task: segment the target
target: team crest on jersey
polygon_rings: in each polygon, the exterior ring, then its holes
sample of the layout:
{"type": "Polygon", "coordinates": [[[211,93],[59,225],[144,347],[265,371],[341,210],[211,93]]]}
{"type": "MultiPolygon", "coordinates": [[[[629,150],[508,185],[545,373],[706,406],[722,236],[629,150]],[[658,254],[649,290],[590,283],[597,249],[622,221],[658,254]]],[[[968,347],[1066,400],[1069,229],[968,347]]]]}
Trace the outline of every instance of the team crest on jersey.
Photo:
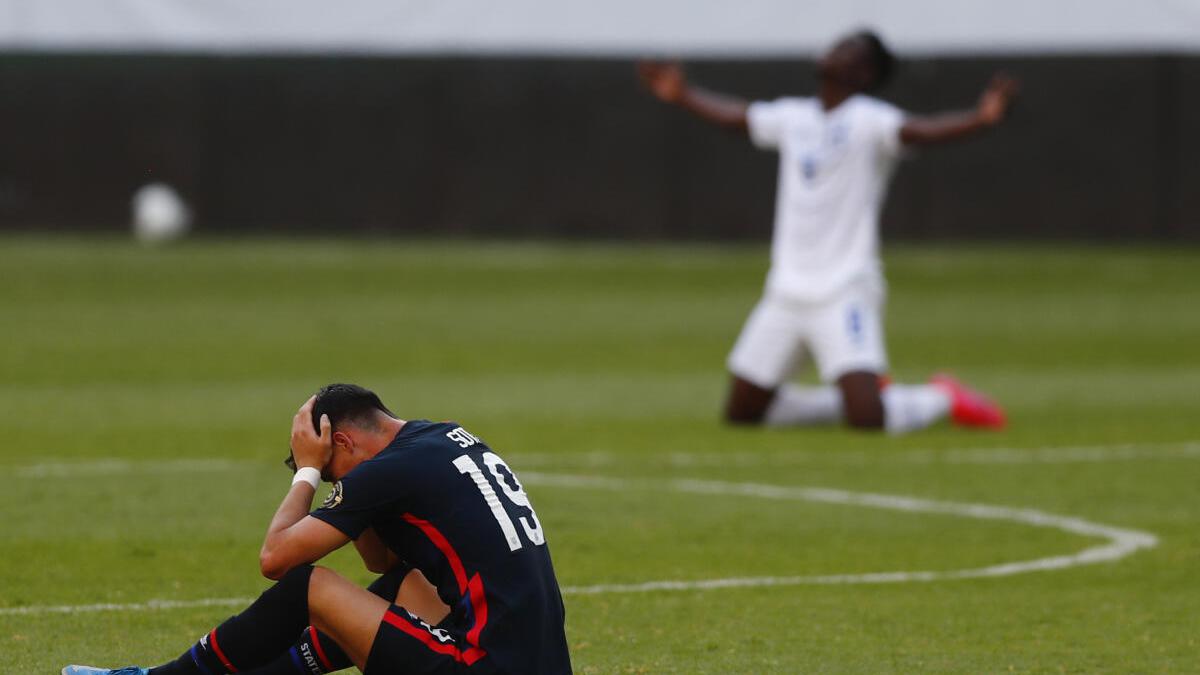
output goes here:
{"type": "Polygon", "coordinates": [[[337,481],[333,486],[330,492],[324,501],[322,505],[323,508],[333,508],[337,506],[342,502],[343,496],[343,487],[341,481],[337,481]]]}

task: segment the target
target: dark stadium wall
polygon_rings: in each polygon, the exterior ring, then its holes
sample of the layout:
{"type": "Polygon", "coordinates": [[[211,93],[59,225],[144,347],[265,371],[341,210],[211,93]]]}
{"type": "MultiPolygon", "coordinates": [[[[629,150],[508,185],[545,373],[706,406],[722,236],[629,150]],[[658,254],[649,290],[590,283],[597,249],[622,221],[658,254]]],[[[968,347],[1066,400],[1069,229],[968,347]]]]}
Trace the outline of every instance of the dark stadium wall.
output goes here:
{"type": "MultiPolygon", "coordinates": [[[[538,58],[455,58],[247,57],[24,54],[0,55],[0,109],[4,148],[0,155],[0,229],[106,230],[126,227],[131,192],[149,181],[175,185],[196,210],[199,229],[209,232],[357,231],[428,235],[762,239],[770,232],[776,156],[655,102],[637,88],[630,61],[538,58]]],[[[990,74],[1001,69],[1022,77],[1025,94],[1009,125],[973,143],[925,151],[900,169],[885,214],[885,237],[1200,239],[1200,58],[1196,56],[1140,56],[936,58],[909,61],[882,96],[916,112],[969,106],[990,74]]],[[[690,63],[694,79],[715,88],[759,98],[810,92],[811,64],[802,61],[714,60],[690,63]]]]}

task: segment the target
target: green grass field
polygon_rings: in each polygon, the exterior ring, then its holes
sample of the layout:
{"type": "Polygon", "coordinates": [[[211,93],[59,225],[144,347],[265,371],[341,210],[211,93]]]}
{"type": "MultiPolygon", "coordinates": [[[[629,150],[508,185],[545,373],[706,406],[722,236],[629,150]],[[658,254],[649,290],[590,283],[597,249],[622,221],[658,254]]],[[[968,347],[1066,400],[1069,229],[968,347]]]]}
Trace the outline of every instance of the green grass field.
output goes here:
{"type": "MultiPolygon", "coordinates": [[[[293,241],[195,242],[149,251],[118,240],[0,238],[4,335],[0,340],[0,467],[6,479],[0,523],[0,672],[50,675],[69,662],[151,665],[172,658],[267,585],[256,569],[261,533],[289,482],[283,456],[291,414],[307,395],[326,381],[350,380],[372,387],[402,416],[457,420],[485,439],[522,474],[543,522],[566,596],[569,636],[577,673],[1200,673],[1200,250],[991,246],[890,248],[889,346],[897,380],[919,380],[947,368],[1005,403],[1012,423],[1004,433],[968,433],[945,425],[901,438],[838,430],[747,431],[719,425],[724,357],[759,292],[767,251],[760,247],[293,241]],[[733,484],[823,488],[1037,510],[1156,536],[1158,545],[1109,562],[995,577],[864,584],[813,583],[811,577],[906,571],[945,572],[1076,554],[1106,539],[1016,521],[741,494],[733,484]],[[583,593],[582,586],[733,578],[804,577],[803,583],[728,588],[583,593]],[[706,492],[679,478],[723,482],[706,492]],[[78,607],[106,603],[129,606],[96,612],[78,607]],[[178,606],[146,607],[150,600],[180,601],[178,606]]],[[[370,579],[343,550],[330,563],[358,580],[370,579]]]]}

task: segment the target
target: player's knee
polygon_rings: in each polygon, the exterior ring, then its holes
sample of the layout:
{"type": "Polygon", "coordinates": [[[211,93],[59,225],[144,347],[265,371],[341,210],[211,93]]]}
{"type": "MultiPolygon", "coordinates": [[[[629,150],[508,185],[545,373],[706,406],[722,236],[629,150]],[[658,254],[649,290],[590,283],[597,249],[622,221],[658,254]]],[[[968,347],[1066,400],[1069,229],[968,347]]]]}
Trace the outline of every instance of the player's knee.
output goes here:
{"type": "Polygon", "coordinates": [[[328,568],[320,566],[308,565],[311,569],[311,573],[308,582],[309,587],[325,587],[336,584],[344,580],[338,573],[328,568]]]}
{"type": "Polygon", "coordinates": [[[838,380],[842,392],[844,416],[845,423],[851,428],[867,430],[882,430],[885,425],[885,412],[878,377],[870,373],[849,373],[838,380]]]}
{"type": "Polygon", "coordinates": [[[263,592],[258,602],[266,606],[275,608],[284,614],[292,613],[297,614],[302,614],[306,611],[311,579],[314,573],[314,567],[310,564],[304,564],[293,568],[278,576],[275,584],[270,587],[263,592]]]}
{"type": "Polygon", "coordinates": [[[763,422],[765,415],[765,411],[731,405],[726,407],[724,414],[724,420],[727,424],[741,426],[749,426],[758,425],[763,422]]]}
{"type": "Polygon", "coordinates": [[[768,408],[774,396],[774,390],[761,388],[734,375],[732,382],[723,415],[726,423],[740,426],[758,425],[764,422],[768,408]]]}
{"type": "Polygon", "coordinates": [[[294,587],[307,589],[313,575],[318,568],[311,564],[305,564],[294,567],[278,578],[276,587],[292,588],[294,587]]]}
{"type": "Polygon", "coordinates": [[[268,552],[264,551],[260,553],[260,571],[263,576],[274,581],[282,581],[287,575],[295,573],[298,571],[308,567],[311,572],[312,565],[302,565],[288,568],[289,561],[276,552],[268,552]]]}
{"type": "Polygon", "coordinates": [[[885,412],[882,400],[877,391],[872,391],[853,396],[844,396],[844,418],[847,425],[852,428],[866,430],[882,430],[885,425],[885,412]]]}
{"type": "Polygon", "coordinates": [[[881,405],[877,410],[847,410],[845,421],[849,427],[857,429],[878,431],[883,429],[885,425],[885,420],[882,407],[881,405]]]}
{"type": "Polygon", "coordinates": [[[305,589],[308,605],[309,618],[320,628],[324,628],[324,624],[316,623],[321,619],[332,609],[340,604],[338,600],[346,591],[345,586],[349,583],[335,571],[325,567],[310,565],[311,573],[305,584],[305,589]]]}

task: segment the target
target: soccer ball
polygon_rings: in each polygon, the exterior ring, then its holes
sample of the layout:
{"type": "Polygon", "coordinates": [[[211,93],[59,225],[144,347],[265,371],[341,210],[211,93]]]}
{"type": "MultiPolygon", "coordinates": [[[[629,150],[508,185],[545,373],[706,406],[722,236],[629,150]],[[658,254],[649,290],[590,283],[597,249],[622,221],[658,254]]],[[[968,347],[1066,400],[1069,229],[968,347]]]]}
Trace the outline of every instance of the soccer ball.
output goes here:
{"type": "Polygon", "coordinates": [[[174,189],[163,183],[150,183],[135,191],[132,201],[132,226],[135,237],[140,241],[147,244],[160,244],[180,238],[188,231],[191,224],[191,214],[186,204],[174,189]]]}

